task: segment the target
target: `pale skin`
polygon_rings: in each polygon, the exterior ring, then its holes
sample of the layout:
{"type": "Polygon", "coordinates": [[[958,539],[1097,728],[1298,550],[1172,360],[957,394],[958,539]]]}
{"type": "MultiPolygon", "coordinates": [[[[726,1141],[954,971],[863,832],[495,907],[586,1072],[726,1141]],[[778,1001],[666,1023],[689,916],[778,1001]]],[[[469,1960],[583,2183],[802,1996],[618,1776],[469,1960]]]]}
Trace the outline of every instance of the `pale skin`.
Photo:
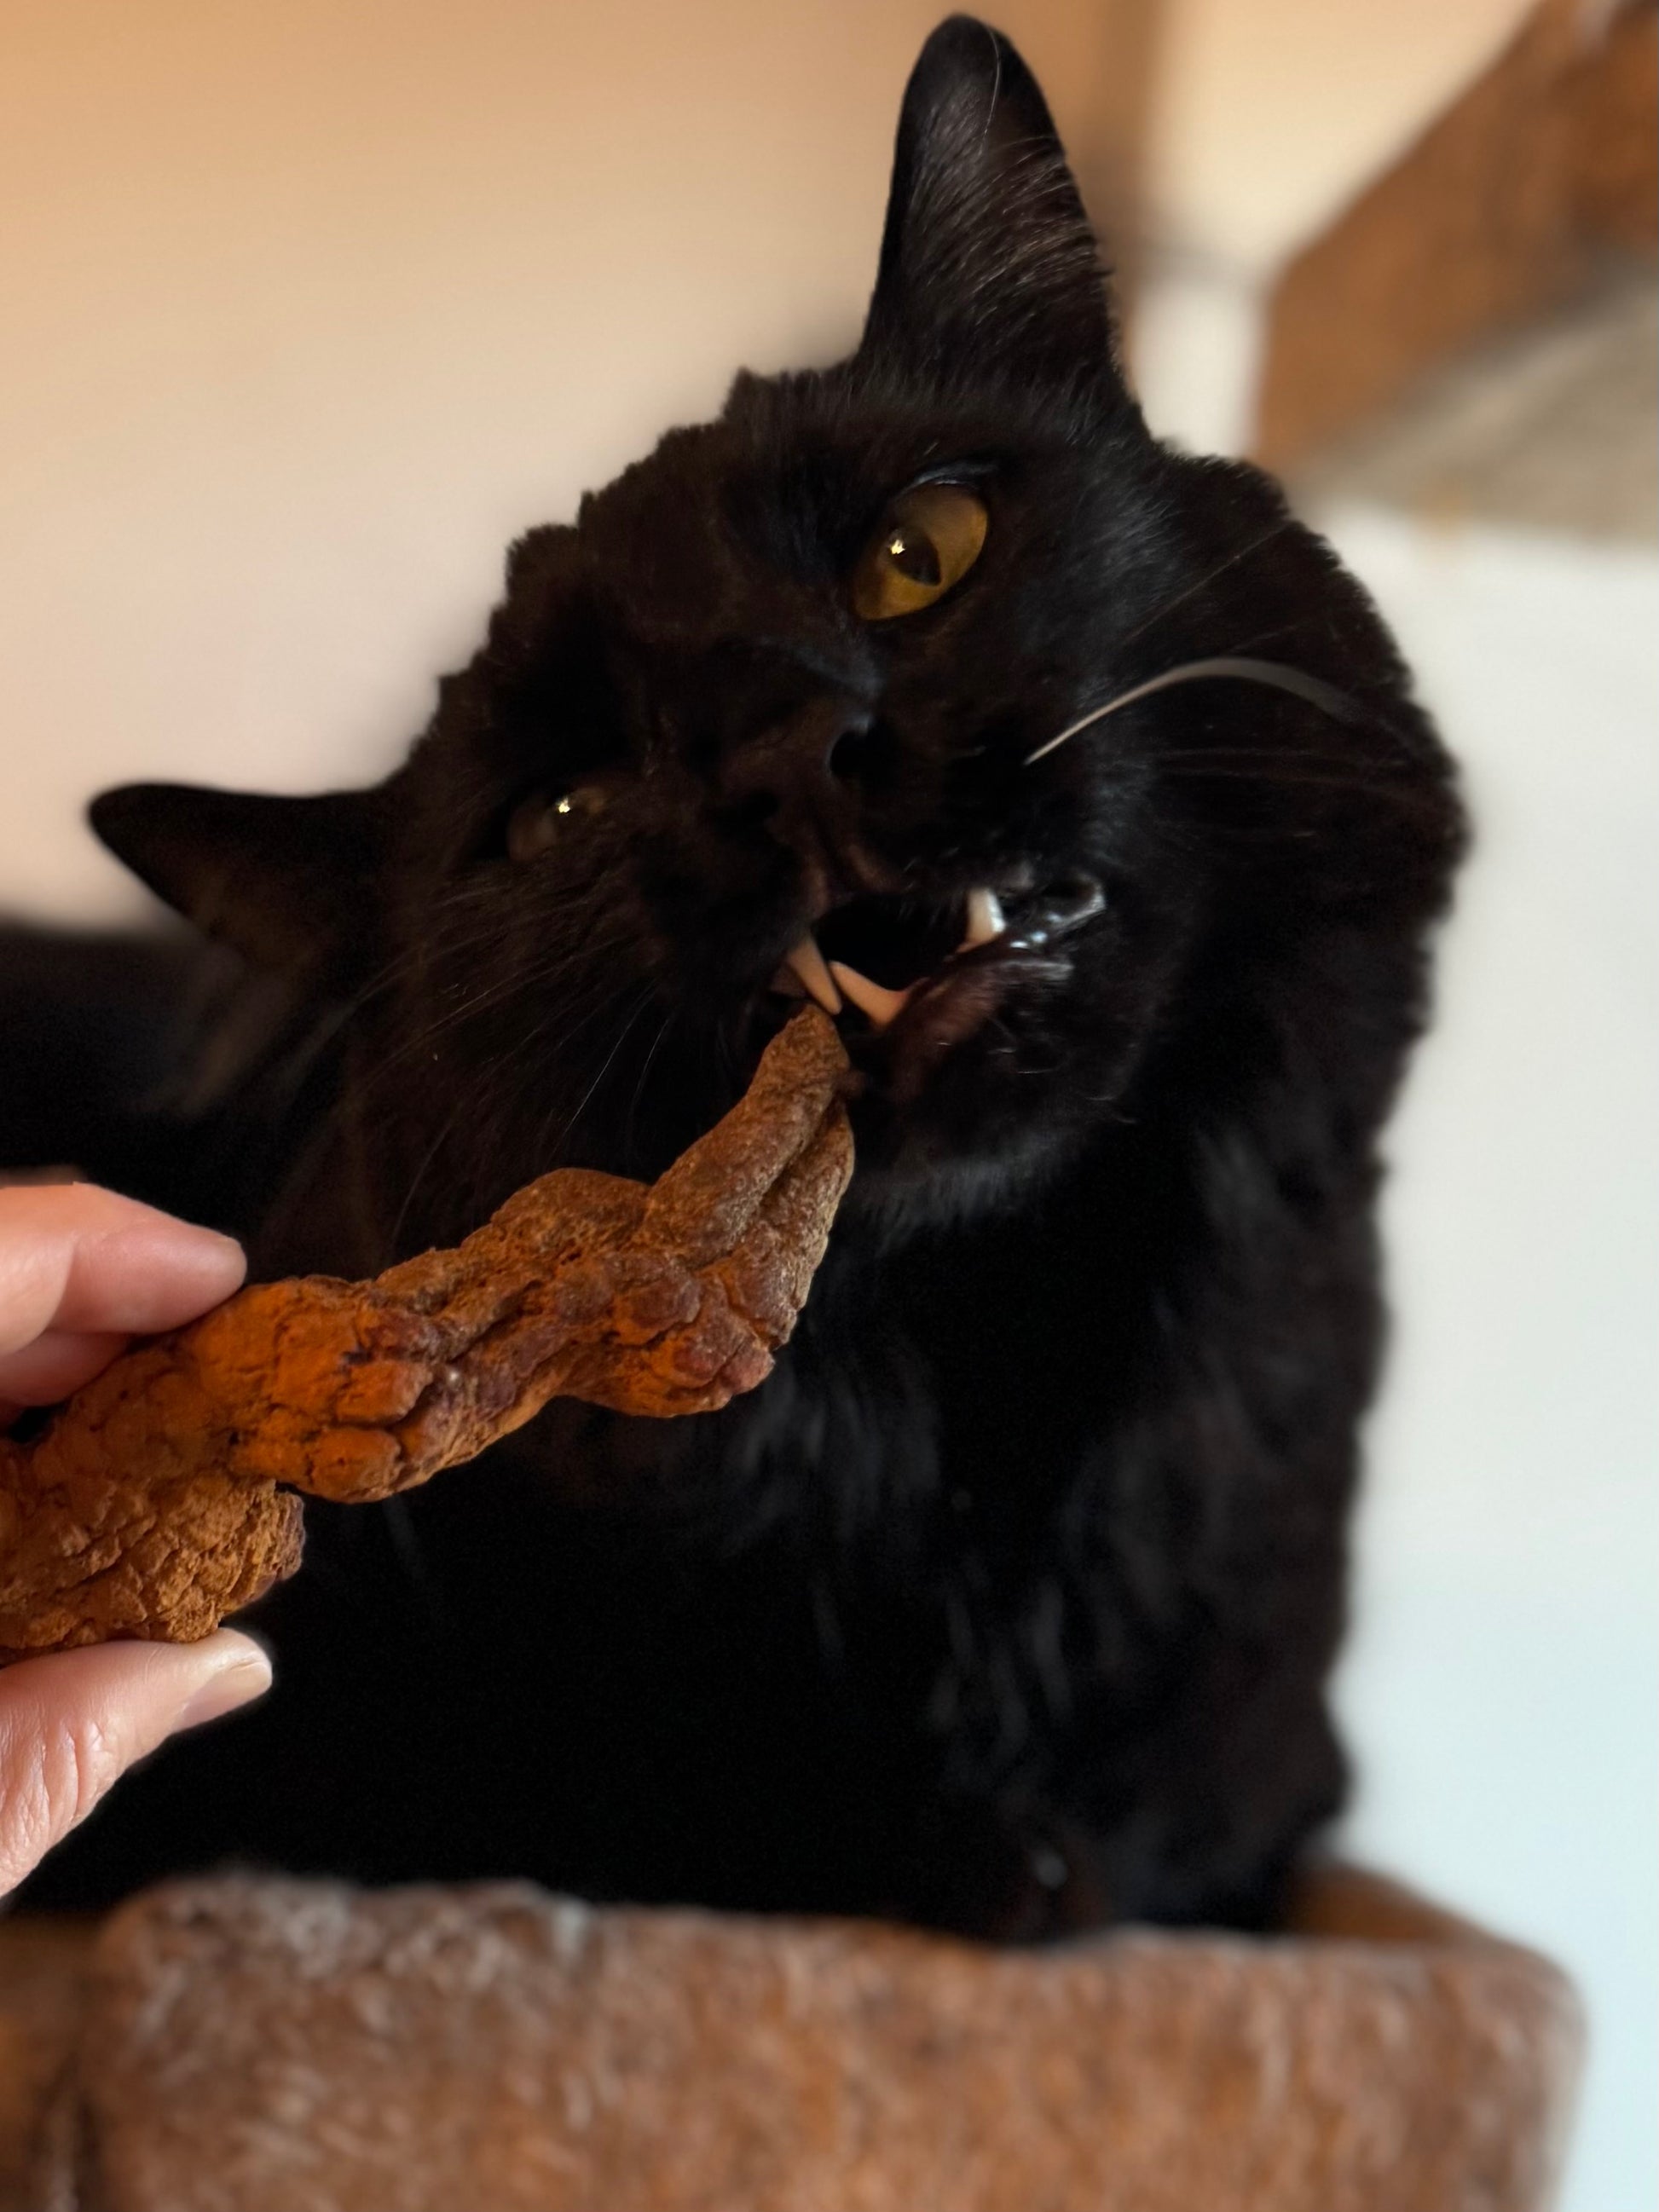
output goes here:
{"type": "MultiPolygon", "coordinates": [[[[56,1184],[0,1188],[0,1430],[28,1407],[56,1403],[98,1372],[134,1337],[177,1327],[217,1304],[241,1285],[244,1255],[234,1242],[90,1184],[56,1184]]],[[[15,1887],[94,1806],[125,1770],[173,1734],[216,1717],[259,1695],[270,1683],[269,1661],[251,1638],[224,1628],[195,1645],[132,1643],[95,1645],[25,1662],[0,1671],[0,1895],[15,1887]]]]}

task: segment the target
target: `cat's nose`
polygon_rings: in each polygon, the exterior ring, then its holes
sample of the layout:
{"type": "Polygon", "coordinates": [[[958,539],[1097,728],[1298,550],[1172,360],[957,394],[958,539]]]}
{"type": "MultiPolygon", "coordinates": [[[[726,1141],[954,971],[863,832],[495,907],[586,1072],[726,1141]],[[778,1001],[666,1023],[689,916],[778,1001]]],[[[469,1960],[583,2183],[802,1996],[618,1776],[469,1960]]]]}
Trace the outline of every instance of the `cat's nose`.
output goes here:
{"type": "Polygon", "coordinates": [[[735,747],[723,766],[720,781],[723,795],[750,820],[784,819],[803,810],[816,817],[827,810],[842,812],[859,799],[872,736],[872,718],[867,711],[840,702],[823,702],[794,714],[735,747]]]}

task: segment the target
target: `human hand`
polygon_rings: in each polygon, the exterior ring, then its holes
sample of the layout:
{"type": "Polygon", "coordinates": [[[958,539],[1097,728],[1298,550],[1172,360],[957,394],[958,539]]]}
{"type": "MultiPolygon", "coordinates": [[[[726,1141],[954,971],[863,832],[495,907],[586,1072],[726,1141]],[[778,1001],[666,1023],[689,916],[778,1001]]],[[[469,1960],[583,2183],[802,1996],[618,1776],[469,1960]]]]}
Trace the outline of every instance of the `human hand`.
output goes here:
{"type": "MultiPolygon", "coordinates": [[[[132,1335],[178,1327],[229,1296],[241,1283],[246,1264],[235,1243],[92,1185],[0,1188],[0,1427],[27,1407],[56,1402],[100,1370],[132,1335]]],[[[223,1629],[198,1644],[110,1644],[23,1662],[0,1672],[0,1895],[15,1885],[86,1814],[128,1766],[174,1733],[227,1712],[262,1692],[270,1680],[269,1662],[256,1643],[223,1629]]]]}

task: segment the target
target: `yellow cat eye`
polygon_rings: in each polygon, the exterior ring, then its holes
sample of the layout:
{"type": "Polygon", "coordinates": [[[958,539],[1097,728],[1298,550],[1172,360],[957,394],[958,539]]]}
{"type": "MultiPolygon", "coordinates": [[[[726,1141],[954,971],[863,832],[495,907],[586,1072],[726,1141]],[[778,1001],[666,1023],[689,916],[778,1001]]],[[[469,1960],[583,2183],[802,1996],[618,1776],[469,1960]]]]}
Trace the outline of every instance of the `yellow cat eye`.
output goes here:
{"type": "Polygon", "coordinates": [[[983,545],[988,522],[988,509],[975,494],[957,483],[932,483],[913,487],[893,501],[878,532],[861,556],[853,575],[852,596],[854,611],[863,620],[883,621],[918,611],[935,603],[975,563],[983,545]]]}
{"type": "Polygon", "coordinates": [[[525,862],[553,848],[572,817],[593,817],[603,811],[606,802],[604,789],[594,784],[584,784],[561,790],[543,790],[532,793],[516,807],[507,823],[505,841],[508,858],[517,862],[525,862]]]}

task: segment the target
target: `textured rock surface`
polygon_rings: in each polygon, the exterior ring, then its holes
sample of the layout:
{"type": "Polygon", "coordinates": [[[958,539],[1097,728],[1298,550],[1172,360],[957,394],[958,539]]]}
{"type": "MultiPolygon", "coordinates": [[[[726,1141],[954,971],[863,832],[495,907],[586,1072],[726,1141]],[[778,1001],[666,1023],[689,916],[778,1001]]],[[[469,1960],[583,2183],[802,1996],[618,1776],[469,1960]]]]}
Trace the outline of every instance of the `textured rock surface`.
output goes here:
{"type": "Polygon", "coordinates": [[[873,1925],[770,1922],[585,1907],[516,1887],[364,1894],[327,1884],[236,1879],[167,1887],[124,1909],[100,1937],[77,2065],[80,2161],[71,2181],[65,2128],[46,2144],[32,2202],[103,2212],[1539,2212],[1547,2203],[1578,2043],[1576,2007],[1555,1971],[1366,1877],[1339,1874],[1314,1883],[1303,1917],[1321,1933],[1266,1942],[1133,1931],[1059,1951],[997,1952],[873,1925]]]}
{"type": "Polygon", "coordinates": [[[316,1277],[251,1287],[196,1323],[125,1355],[81,1391],[33,1443],[0,1442],[0,1662],[117,1636],[193,1641],[299,1565],[302,1510],[292,1488],[346,1503],[380,1499],[475,1455],[561,1393],[635,1413],[663,1416],[713,1409],[763,1379],[803,1304],[852,1168],[852,1139],[838,1091],[847,1058],[828,1018],[809,1008],[771,1043],[743,1101],[651,1187],[584,1170],[556,1171],[526,1188],[456,1250],[429,1252],[362,1285],[316,1277]]]}

